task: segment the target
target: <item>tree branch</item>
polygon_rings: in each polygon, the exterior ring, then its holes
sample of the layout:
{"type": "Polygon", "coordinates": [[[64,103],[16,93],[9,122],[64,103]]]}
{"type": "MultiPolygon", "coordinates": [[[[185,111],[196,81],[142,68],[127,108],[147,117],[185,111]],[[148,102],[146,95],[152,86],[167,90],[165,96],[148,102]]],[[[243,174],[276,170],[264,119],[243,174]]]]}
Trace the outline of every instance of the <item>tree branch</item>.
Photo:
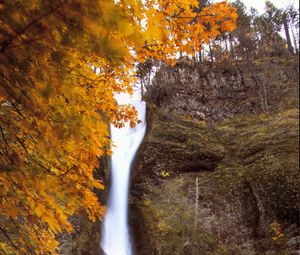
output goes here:
{"type": "Polygon", "coordinates": [[[19,35],[17,30],[11,25],[4,20],[4,19],[0,17],[0,20],[5,24],[14,32],[16,36],[20,38],[21,40],[25,40],[20,36],[22,35],[19,35]]]}
{"type": "Polygon", "coordinates": [[[3,129],[0,125],[0,129],[2,137],[5,143],[6,150],[7,152],[7,147],[9,147],[8,141],[7,140],[4,134],[3,129]]]}
{"type": "Polygon", "coordinates": [[[19,31],[16,31],[16,35],[7,40],[2,43],[2,47],[0,51],[0,53],[3,53],[8,46],[17,38],[24,34],[27,30],[33,26],[46,17],[50,15],[56,11],[57,10],[61,8],[66,2],[62,2],[61,4],[51,9],[47,12],[42,15],[36,19],[32,21],[25,26],[19,31]]]}
{"type": "Polygon", "coordinates": [[[18,254],[22,255],[22,254],[18,247],[16,246],[7,233],[4,229],[0,227],[0,230],[4,235],[12,246],[18,253],[18,254]]]}

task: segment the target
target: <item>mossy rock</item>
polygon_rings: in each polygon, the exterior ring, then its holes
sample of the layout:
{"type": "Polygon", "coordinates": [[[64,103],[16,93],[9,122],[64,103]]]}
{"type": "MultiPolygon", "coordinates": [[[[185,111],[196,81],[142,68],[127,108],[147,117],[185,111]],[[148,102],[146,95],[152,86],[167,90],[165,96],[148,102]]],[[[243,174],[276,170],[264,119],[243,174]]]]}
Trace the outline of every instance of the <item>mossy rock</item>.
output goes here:
{"type": "Polygon", "coordinates": [[[131,218],[138,254],[174,254],[183,255],[228,254],[289,254],[287,240],[297,232],[289,233],[290,225],[299,229],[300,187],[298,154],[299,148],[299,136],[298,109],[290,109],[271,114],[264,114],[257,116],[239,117],[212,125],[152,110],[151,123],[146,140],[141,150],[135,171],[131,190],[130,207],[139,218],[131,218]],[[277,240],[273,239],[275,234],[271,227],[274,222],[278,224],[283,235],[277,240]],[[196,200],[195,182],[198,178],[199,194],[197,216],[195,212],[196,200]]]}

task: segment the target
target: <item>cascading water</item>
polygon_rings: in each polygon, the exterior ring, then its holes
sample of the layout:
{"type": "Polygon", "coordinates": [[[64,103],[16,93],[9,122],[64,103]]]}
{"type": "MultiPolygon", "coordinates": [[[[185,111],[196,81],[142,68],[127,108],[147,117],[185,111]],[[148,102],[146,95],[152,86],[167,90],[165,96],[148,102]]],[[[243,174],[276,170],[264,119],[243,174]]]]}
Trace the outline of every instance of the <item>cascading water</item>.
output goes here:
{"type": "Polygon", "coordinates": [[[112,141],[115,146],[113,149],[112,159],[111,186],[108,199],[108,211],[104,219],[102,234],[103,232],[101,247],[106,255],[131,255],[132,253],[128,228],[127,216],[128,212],[128,193],[131,165],[137,150],[144,136],[146,129],[146,121],[145,116],[146,110],[146,106],[145,102],[133,103],[139,114],[139,119],[143,122],[132,129],[128,124],[124,128],[119,129],[112,126],[111,129],[111,133],[112,141]]]}

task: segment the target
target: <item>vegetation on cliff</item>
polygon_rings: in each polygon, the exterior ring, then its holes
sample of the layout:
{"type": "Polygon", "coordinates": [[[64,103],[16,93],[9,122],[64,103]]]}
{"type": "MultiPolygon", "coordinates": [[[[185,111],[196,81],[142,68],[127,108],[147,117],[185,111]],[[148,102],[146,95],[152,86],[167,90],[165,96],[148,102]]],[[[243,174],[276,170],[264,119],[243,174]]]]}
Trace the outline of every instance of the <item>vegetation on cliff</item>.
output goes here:
{"type": "Polygon", "coordinates": [[[139,218],[132,219],[139,254],[258,254],[266,254],[265,252],[272,254],[290,254],[291,251],[287,244],[289,239],[295,237],[299,231],[299,186],[300,182],[298,157],[299,147],[299,134],[298,110],[292,109],[266,115],[239,117],[211,126],[204,123],[188,120],[176,115],[168,116],[151,111],[152,123],[146,142],[142,149],[140,159],[136,169],[132,190],[132,210],[139,218]],[[143,238],[139,231],[144,231],[143,238]]]}
{"type": "Polygon", "coordinates": [[[297,254],[299,245],[300,227],[299,211],[300,206],[299,143],[299,75],[299,63],[297,57],[284,58],[275,57],[258,59],[236,67],[234,63],[230,64],[201,65],[191,60],[184,60],[173,67],[160,66],[145,96],[149,103],[148,119],[149,129],[145,142],[140,152],[134,172],[131,191],[131,221],[137,250],[141,255],[152,254],[178,254],[182,255],[217,254],[261,255],[270,254],[297,254]],[[263,104],[260,87],[264,83],[267,104],[263,104]]]}

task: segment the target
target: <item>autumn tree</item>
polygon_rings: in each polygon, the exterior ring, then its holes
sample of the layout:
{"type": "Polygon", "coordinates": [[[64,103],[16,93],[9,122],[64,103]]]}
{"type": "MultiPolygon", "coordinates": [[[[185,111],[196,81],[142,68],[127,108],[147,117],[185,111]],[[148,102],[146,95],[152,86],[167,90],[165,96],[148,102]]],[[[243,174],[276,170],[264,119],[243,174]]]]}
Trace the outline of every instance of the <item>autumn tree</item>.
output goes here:
{"type": "Polygon", "coordinates": [[[132,93],[132,85],[135,81],[134,66],[136,62],[143,62],[151,57],[174,65],[178,50],[193,55],[203,42],[207,42],[219,34],[221,30],[232,31],[235,27],[236,11],[225,2],[209,5],[197,13],[193,10],[198,7],[198,1],[177,0],[173,1],[159,0],[138,1],[132,0],[123,1],[105,0],[100,1],[72,0],[5,0],[0,2],[0,190],[0,254],[58,254],[58,242],[54,237],[61,231],[71,232],[73,228],[68,218],[72,215],[85,212],[92,221],[103,216],[104,211],[93,190],[104,188],[102,183],[93,177],[94,170],[99,167],[99,157],[110,154],[109,122],[121,128],[128,120],[132,126],[138,121],[135,109],[129,105],[125,106],[118,105],[114,97],[115,93],[132,93]],[[92,66],[99,68],[98,75],[93,71],[92,66]]]}

